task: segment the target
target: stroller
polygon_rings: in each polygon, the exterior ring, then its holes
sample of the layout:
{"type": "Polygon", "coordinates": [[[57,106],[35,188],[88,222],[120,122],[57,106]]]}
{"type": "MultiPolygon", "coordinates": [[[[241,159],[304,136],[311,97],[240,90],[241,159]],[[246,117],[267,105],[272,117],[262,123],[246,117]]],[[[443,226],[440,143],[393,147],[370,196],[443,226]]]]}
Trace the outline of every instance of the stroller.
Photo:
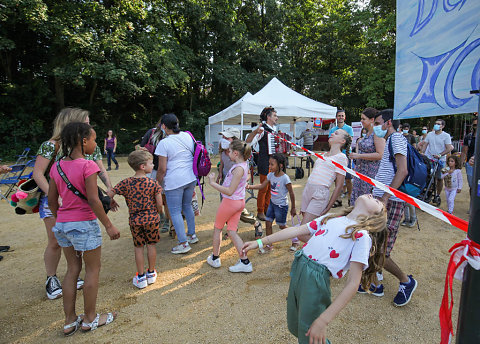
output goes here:
{"type": "Polygon", "coordinates": [[[426,186],[422,192],[417,198],[427,203],[432,203],[434,206],[439,207],[441,203],[441,198],[437,191],[437,182],[435,176],[438,168],[440,168],[439,161],[438,159],[430,159],[423,155],[424,161],[427,166],[428,173],[426,186]]]}

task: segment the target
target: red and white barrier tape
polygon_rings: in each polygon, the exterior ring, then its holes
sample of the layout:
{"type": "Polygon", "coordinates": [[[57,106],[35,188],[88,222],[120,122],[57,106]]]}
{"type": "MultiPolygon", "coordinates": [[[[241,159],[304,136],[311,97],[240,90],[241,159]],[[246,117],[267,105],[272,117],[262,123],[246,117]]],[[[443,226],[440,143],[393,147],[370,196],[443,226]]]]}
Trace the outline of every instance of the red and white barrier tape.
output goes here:
{"type": "MultiPolygon", "coordinates": [[[[399,198],[404,201],[416,207],[441,220],[465,232],[468,232],[468,222],[455,216],[443,210],[433,206],[420,200],[382,183],[372,178],[368,177],[349,168],[341,165],[332,160],[331,163],[340,169],[376,187],[381,190],[399,198]]],[[[327,160],[323,156],[298,145],[272,133],[268,132],[268,134],[272,135],[277,138],[303,150],[308,153],[312,154],[325,161],[327,160]]]]}

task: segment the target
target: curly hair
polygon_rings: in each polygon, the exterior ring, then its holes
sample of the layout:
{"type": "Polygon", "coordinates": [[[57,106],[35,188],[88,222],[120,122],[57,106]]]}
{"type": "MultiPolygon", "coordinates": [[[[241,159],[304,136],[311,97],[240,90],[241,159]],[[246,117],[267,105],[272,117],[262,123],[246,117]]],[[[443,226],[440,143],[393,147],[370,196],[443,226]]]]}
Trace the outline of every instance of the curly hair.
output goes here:
{"type": "Polygon", "coordinates": [[[271,106],[268,106],[263,109],[260,115],[260,120],[263,121],[267,121],[267,117],[271,115],[273,113],[277,111],[271,106]]]}
{"type": "MultiPolygon", "coordinates": [[[[361,283],[363,289],[368,291],[370,286],[372,283],[377,284],[377,272],[380,272],[383,268],[385,260],[385,254],[388,234],[386,229],[387,215],[385,205],[381,211],[369,216],[365,215],[360,216],[356,218],[357,223],[345,228],[345,233],[339,237],[346,239],[356,240],[355,234],[360,230],[367,230],[372,240],[372,245],[370,251],[370,256],[368,262],[368,267],[362,274],[361,283]]],[[[323,224],[327,223],[330,219],[348,215],[353,209],[353,207],[348,207],[343,212],[335,214],[328,215],[322,219],[321,223],[323,224]]]]}
{"type": "Polygon", "coordinates": [[[62,157],[70,157],[74,149],[80,144],[83,155],[84,154],[82,142],[84,138],[88,139],[93,133],[93,128],[89,124],[82,122],[71,122],[66,125],[63,129],[60,136],[62,157]]]}
{"type": "Polygon", "coordinates": [[[455,169],[460,169],[462,168],[461,165],[459,157],[456,155],[452,154],[447,157],[447,164],[448,166],[448,161],[449,159],[453,159],[455,163],[455,169]]]}

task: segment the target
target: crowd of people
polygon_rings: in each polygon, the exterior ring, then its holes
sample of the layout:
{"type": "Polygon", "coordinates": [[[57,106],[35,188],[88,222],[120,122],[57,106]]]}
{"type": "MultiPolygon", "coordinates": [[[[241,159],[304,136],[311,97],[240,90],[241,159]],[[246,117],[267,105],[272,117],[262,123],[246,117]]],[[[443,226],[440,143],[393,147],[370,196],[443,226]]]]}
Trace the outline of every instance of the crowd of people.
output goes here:
{"type": "MultiPolygon", "coordinates": [[[[287,302],[288,329],[303,343],[312,340],[326,341],[326,327],[357,292],[384,296],[383,269],[398,279],[400,286],[392,304],[399,307],[408,304],[419,283],[405,272],[390,258],[400,225],[414,226],[416,219],[415,209],[400,199],[353,177],[337,166],[353,167],[355,171],[398,189],[407,175],[407,146],[412,145],[438,164],[436,175],[438,192],[445,181],[448,211],[453,214],[455,197],[462,189],[461,167],[466,163],[468,182],[471,189],[476,123],[474,119],[471,133],[465,137],[463,149],[460,156],[451,154],[453,148],[450,135],[444,132],[445,122],[438,118],[431,132],[424,126],[421,137],[411,132],[409,124],[394,120],[392,110],[365,109],[361,114],[362,132],[352,152],[353,128],[347,124],[345,111],[339,110],[336,116],[337,123],[329,132],[329,149],[321,159],[317,159],[303,191],[301,206],[298,213],[291,180],[286,172],[287,163],[283,154],[271,154],[268,148],[269,135],[276,132],[277,114],[273,107],[266,107],[260,115],[261,124],[242,142],[238,128],[228,128],[220,133],[220,166],[218,176],[213,172],[208,175],[208,184],[220,193],[221,201],[215,217],[211,252],[205,262],[213,268],[221,268],[220,247],[224,226],[240,258],[228,271],[235,273],[251,273],[254,267],[246,254],[256,248],[263,254],[273,250],[273,243],[290,239],[295,253],[287,302]],[[260,234],[255,241],[243,242],[238,233],[238,224],[245,207],[245,189],[259,190],[257,197],[257,219],[266,223],[266,236],[260,234]],[[249,185],[251,145],[259,144],[258,170],[260,183],[249,185]],[[331,302],[329,277],[341,278],[350,271],[344,290],[331,302]],[[345,184],[347,188],[348,205],[338,214],[331,214],[331,208],[342,207],[341,194],[345,184]],[[298,225],[287,228],[288,212],[293,219],[300,214],[302,218],[298,225]],[[273,233],[274,220],[281,230],[273,233]]],[[[137,271],[132,281],[134,286],[141,289],[156,282],[156,247],[161,233],[173,226],[178,243],[170,250],[174,254],[186,254],[198,240],[195,230],[195,188],[198,180],[193,170],[195,140],[189,132],[181,131],[178,119],[174,114],[164,114],[157,125],[146,132],[140,143],[127,157],[134,174],[113,186],[102,162],[102,155],[96,143],[96,132],[89,124],[90,115],[88,111],[76,108],[65,108],[56,116],[52,137],[40,146],[32,175],[42,191],[39,213],[47,231],[47,245],[44,255],[46,274],[46,292],[49,299],[63,298],[65,318],[64,336],[73,335],[77,330],[92,331],[115,320],[117,312],[97,314],[95,309],[99,280],[102,238],[97,219],[101,222],[111,240],[119,239],[120,232],[110,221],[99,199],[97,177],[103,182],[111,199],[111,211],[119,208],[114,196],[124,196],[129,210],[129,224],[133,240],[137,271]],[[67,261],[67,270],[62,284],[56,275],[62,251],[67,261]],[[84,312],[78,316],[75,308],[77,290],[83,288],[84,312]],[[79,278],[83,260],[85,264],[85,280],[79,278]],[[147,252],[147,270],[144,257],[145,247],[147,252]]],[[[116,157],[117,138],[110,129],[104,139],[104,150],[108,158],[108,171],[112,161],[119,167],[116,157]]],[[[312,150],[315,136],[307,130],[302,136],[306,148],[312,150]]],[[[2,166],[2,173],[9,170],[2,166]]]]}

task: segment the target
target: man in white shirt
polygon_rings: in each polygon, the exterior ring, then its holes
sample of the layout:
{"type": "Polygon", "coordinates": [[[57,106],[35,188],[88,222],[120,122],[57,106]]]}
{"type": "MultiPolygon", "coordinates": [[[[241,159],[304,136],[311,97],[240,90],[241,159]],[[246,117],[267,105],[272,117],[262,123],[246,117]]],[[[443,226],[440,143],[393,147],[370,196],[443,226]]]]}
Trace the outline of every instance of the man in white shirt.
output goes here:
{"type": "Polygon", "coordinates": [[[425,139],[422,143],[422,153],[425,153],[429,159],[439,159],[439,165],[435,174],[437,189],[437,193],[440,194],[442,190],[443,186],[443,181],[441,178],[441,169],[445,167],[446,161],[446,155],[450,153],[453,149],[451,138],[449,134],[443,131],[443,129],[445,126],[445,121],[442,119],[437,119],[433,128],[434,131],[428,133],[425,139]]]}

